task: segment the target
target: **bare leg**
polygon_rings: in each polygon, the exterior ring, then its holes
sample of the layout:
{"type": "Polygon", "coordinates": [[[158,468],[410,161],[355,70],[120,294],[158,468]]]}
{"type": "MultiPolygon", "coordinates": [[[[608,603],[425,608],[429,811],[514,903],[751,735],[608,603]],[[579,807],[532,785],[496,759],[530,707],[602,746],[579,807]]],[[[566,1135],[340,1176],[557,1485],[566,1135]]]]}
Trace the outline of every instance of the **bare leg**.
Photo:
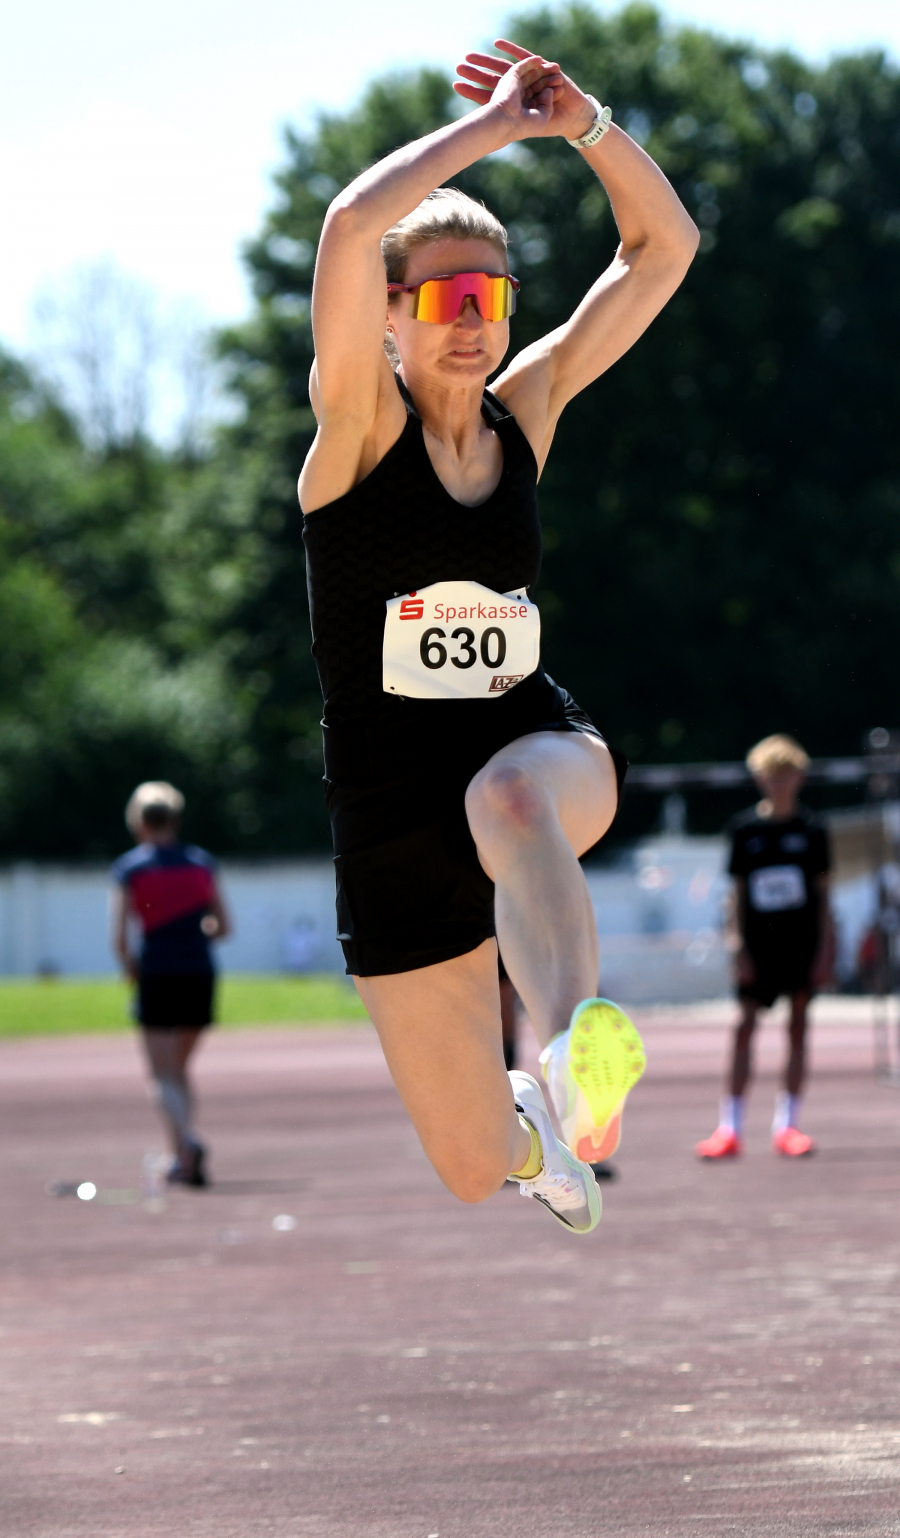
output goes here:
{"type": "Polygon", "coordinates": [[[188,1061],[201,1035],[201,1030],[193,1027],[162,1029],[144,1027],[142,1033],[147,1057],[154,1083],[158,1106],[169,1136],[171,1149],[177,1157],[186,1152],[191,1142],[193,1099],[187,1072],[188,1061]]]}
{"type": "Polygon", "coordinates": [[[471,782],[466,799],[467,816],[483,867],[495,883],[495,914],[498,938],[505,964],[543,1046],[566,1028],[575,1005],[596,993],[599,971],[599,947],[592,905],[578,857],[606,832],[616,812],[617,790],[615,771],[609,750],[598,739],[575,733],[547,732],[521,738],[499,751],[471,782]]]}
{"type": "Polygon", "coordinates": [[[808,1017],[807,1012],[811,994],[807,990],[793,994],[791,998],[791,1012],[789,1022],[789,1054],[785,1074],[785,1087],[788,1094],[798,1096],[802,1091],[806,1076],[805,1043],[808,1017]]]}
{"type": "Polygon", "coordinates": [[[473,951],[440,964],[389,976],[353,979],[377,1030],[391,1074],[430,1161],[447,1187],[464,1201],[479,1202],[501,1187],[510,1170],[523,1168],[531,1150],[531,1140],[519,1122],[502,1053],[496,942],[488,939],[473,951]]]}
{"type": "MultiPolygon", "coordinates": [[[[598,949],[594,916],[577,856],[600,838],[612,821],[616,804],[615,770],[608,750],[596,738],[556,732],[533,734],[502,749],[472,781],[466,797],[467,814],[482,864],[496,884],[495,910],[506,967],[543,1042],[566,1027],[573,1007],[597,989],[598,949]]],[[[480,1201],[497,1190],[511,1170],[523,1168],[531,1153],[531,1139],[518,1118],[503,1060],[496,942],[490,941],[448,962],[395,975],[354,979],[377,1030],[392,1076],[432,1164],[448,1188],[465,1201],[480,1201]]]]}
{"type": "Polygon", "coordinates": [[[757,1022],[759,1005],[752,999],[742,999],[741,1004],[741,1018],[735,1031],[729,1093],[735,1097],[743,1097],[751,1076],[751,1041],[757,1022]]]}
{"type": "Polygon", "coordinates": [[[508,1070],[516,1067],[517,1045],[517,1008],[518,1000],[515,988],[508,976],[500,979],[499,987],[500,997],[501,1025],[504,1061],[508,1070]]]}

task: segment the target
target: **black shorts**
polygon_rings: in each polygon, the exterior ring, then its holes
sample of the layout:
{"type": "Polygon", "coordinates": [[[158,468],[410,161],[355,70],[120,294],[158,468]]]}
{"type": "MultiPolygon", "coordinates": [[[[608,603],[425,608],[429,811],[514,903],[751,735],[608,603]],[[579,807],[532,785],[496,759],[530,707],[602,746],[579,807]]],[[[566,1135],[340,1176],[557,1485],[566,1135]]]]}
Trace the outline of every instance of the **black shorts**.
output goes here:
{"type": "MultiPolygon", "coordinates": [[[[494,935],[494,887],[481,866],[465,813],[465,792],[472,778],[501,747],[525,734],[545,730],[579,731],[604,740],[596,727],[565,691],[543,677],[515,713],[491,702],[492,717],[480,716],[477,738],[447,729],[463,718],[442,707],[441,732],[423,740],[420,724],[404,743],[403,731],[392,730],[389,737],[375,728],[346,731],[325,727],[326,794],[335,847],[337,932],[350,976],[390,975],[429,966],[469,952],[494,935]]],[[[620,790],[627,766],[624,757],[612,750],[620,790]]]]}
{"type": "Polygon", "coordinates": [[[136,1017],[141,1025],[155,1029],[169,1029],[206,1027],[212,1023],[215,973],[209,972],[194,974],[151,974],[140,979],[138,987],[136,1017]]]}
{"type": "Polygon", "coordinates": [[[810,978],[814,957],[814,953],[790,951],[752,957],[756,971],[755,981],[740,985],[738,992],[740,999],[756,1002],[763,1008],[771,1008],[777,998],[802,992],[815,993],[810,978]]]}

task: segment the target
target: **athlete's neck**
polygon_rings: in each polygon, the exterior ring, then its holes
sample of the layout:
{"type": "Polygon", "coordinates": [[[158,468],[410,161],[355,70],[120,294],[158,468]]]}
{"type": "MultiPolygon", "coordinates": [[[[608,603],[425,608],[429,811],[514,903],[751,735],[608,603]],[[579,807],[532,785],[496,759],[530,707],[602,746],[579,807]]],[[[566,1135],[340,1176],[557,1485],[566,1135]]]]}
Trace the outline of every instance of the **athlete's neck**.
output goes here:
{"type": "Polygon", "coordinates": [[[423,424],[427,431],[461,458],[478,443],[482,432],[490,431],[482,416],[484,380],[480,378],[455,381],[437,380],[407,372],[401,367],[399,374],[410,394],[423,424]]]}
{"type": "Polygon", "coordinates": [[[417,382],[414,377],[407,385],[422,422],[423,440],[434,470],[445,490],[460,505],[474,508],[486,501],[496,490],[503,474],[503,450],[498,436],[482,415],[483,380],[479,378],[462,386],[444,387],[431,381],[417,382]]]}

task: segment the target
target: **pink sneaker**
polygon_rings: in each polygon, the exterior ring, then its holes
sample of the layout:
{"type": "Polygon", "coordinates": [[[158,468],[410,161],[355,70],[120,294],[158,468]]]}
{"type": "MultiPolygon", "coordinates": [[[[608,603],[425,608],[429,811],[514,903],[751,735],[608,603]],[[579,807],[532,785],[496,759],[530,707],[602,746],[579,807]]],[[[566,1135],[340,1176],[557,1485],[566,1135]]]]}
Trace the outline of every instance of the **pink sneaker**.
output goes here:
{"type": "Polygon", "coordinates": [[[698,1143],[695,1147],[695,1152],[700,1159],[711,1160],[739,1157],[743,1152],[743,1142],[731,1128],[719,1126],[710,1137],[698,1143]]]}
{"type": "Polygon", "coordinates": [[[772,1143],[773,1151],[784,1156],[793,1158],[807,1156],[815,1152],[815,1146],[812,1139],[795,1128],[789,1126],[773,1135],[772,1143]]]}

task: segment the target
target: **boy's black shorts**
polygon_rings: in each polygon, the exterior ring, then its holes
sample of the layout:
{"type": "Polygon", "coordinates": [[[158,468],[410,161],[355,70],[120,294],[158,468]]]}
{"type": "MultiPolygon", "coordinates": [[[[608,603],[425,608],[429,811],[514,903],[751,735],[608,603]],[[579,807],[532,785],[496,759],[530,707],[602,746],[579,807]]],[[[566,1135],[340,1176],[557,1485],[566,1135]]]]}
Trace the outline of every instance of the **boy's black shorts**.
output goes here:
{"type": "Polygon", "coordinates": [[[753,983],[739,985],[739,998],[754,1001],[764,1008],[771,1008],[777,998],[783,995],[789,996],[801,992],[815,993],[810,977],[815,956],[815,950],[798,952],[794,947],[789,951],[772,950],[758,955],[750,952],[757,973],[753,983]]]}

